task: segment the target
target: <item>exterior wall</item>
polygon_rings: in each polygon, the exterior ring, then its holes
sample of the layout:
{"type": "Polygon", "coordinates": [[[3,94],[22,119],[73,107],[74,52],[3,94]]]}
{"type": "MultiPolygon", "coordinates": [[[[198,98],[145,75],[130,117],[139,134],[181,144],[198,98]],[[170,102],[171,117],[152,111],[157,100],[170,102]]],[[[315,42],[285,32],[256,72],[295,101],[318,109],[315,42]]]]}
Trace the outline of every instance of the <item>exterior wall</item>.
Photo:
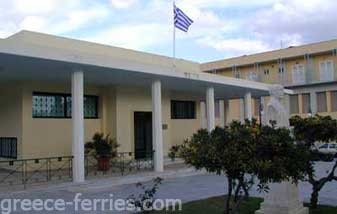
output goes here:
{"type": "Polygon", "coordinates": [[[327,112],[318,112],[319,115],[323,115],[326,116],[330,115],[333,118],[337,119],[337,112],[333,112],[331,108],[332,97],[330,95],[331,91],[337,91],[337,84],[333,84],[331,85],[311,86],[303,87],[299,88],[295,88],[293,89],[295,93],[299,95],[299,115],[303,117],[307,117],[309,115],[307,114],[303,114],[302,111],[302,94],[313,92],[315,93],[320,92],[326,92],[327,98],[327,112]]]}
{"type": "MultiPolygon", "coordinates": [[[[1,97],[0,114],[1,121],[0,126],[0,136],[5,137],[17,137],[19,144],[19,154],[18,158],[37,158],[63,156],[71,155],[72,141],[72,123],[71,119],[65,118],[33,118],[32,111],[32,98],[33,92],[62,93],[71,93],[70,84],[62,84],[35,82],[26,82],[5,87],[0,92],[1,97]]],[[[139,111],[152,112],[152,102],[150,85],[148,88],[114,86],[104,87],[85,86],[85,95],[94,95],[99,96],[98,119],[85,119],[85,142],[90,141],[95,132],[102,132],[110,135],[115,138],[120,145],[119,152],[134,152],[134,112],[139,111]]],[[[171,146],[182,144],[184,140],[191,136],[201,127],[200,114],[200,100],[199,96],[191,94],[162,90],[162,98],[163,124],[167,124],[167,128],[163,130],[164,150],[164,154],[166,157],[171,146]],[[171,100],[182,100],[195,101],[196,105],[196,119],[171,119],[171,100]]]]}
{"type": "Polygon", "coordinates": [[[0,91],[0,130],[0,137],[16,137],[17,141],[18,157],[22,157],[22,100],[21,89],[21,85],[18,81],[18,83],[12,84],[1,84],[0,91]],[[16,87],[13,87],[14,84],[16,87]]]}
{"type": "MultiPolygon", "coordinates": [[[[164,156],[167,156],[169,150],[172,145],[177,145],[182,144],[184,140],[191,136],[200,128],[200,110],[199,99],[195,96],[188,94],[184,94],[162,90],[162,122],[167,125],[167,129],[163,130],[163,134],[164,156]],[[196,119],[171,119],[171,110],[170,105],[171,100],[191,100],[196,102],[196,119]]],[[[119,151],[134,151],[134,112],[152,112],[152,104],[151,91],[150,87],[146,88],[128,87],[116,87],[116,116],[117,126],[116,131],[117,141],[121,146],[119,151]]]]}
{"type": "MultiPolygon", "coordinates": [[[[172,92],[171,91],[170,96],[173,100],[180,100],[195,101],[196,103],[196,119],[170,119],[169,130],[170,128],[171,141],[170,145],[178,145],[182,144],[184,140],[192,136],[197,130],[201,128],[201,123],[200,104],[200,100],[197,96],[185,93],[176,92],[172,92]]],[[[167,154],[167,151],[164,153],[167,154]]]]}
{"type": "MultiPolygon", "coordinates": [[[[258,71],[254,64],[248,65],[237,66],[237,70],[240,71],[242,79],[247,79],[248,73],[249,71],[253,71],[257,72],[260,76],[260,81],[266,83],[280,83],[279,72],[278,66],[277,59],[273,61],[263,63],[259,63],[259,67],[258,71]],[[270,72],[269,76],[264,76],[263,71],[268,68],[270,72]]],[[[320,82],[320,73],[319,62],[326,60],[332,60],[334,63],[334,79],[330,81],[337,80],[337,57],[332,55],[332,52],[330,53],[316,55],[312,55],[313,77],[314,82],[320,82]]],[[[287,82],[286,85],[292,85],[293,83],[292,75],[293,71],[293,66],[296,64],[302,64],[306,67],[306,61],[303,56],[299,56],[295,58],[283,60],[285,64],[286,72],[286,78],[287,82]]],[[[217,74],[230,77],[234,77],[233,75],[232,68],[222,68],[217,71],[217,74]]],[[[309,72],[308,69],[304,72],[309,72]]]]}
{"type": "MultiPolygon", "coordinates": [[[[71,93],[70,85],[59,84],[61,85],[36,82],[34,83],[27,83],[23,85],[22,92],[22,118],[23,122],[22,143],[22,158],[50,157],[57,156],[64,156],[71,155],[72,141],[72,123],[71,119],[35,118],[32,117],[32,94],[34,91],[41,92],[64,93],[71,93]]],[[[85,119],[85,141],[89,141],[94,134],[94,133],[102,131],[101,119],[85,119]]],[[[93,88],[85,87],[85,94],[96,95],[100,95],[100,90],[97,88],[93,88]]],[[[102,108],[100,107],[98,112],[102,112],[102,108]]]]}
{"type": "Polygon", "coordinates": [[[229,121],[235,120],[240,121],[240,100],[236,99],[234,100],[230,100],[229,103],[229,114],[230,116],[229,121]]]}
{"type": "MultiPolygon", "coordinates": [[[[248,73],[250,71],[254,71],[260,75],[259,81],[266,83],[275,84],[283,84],[286,86],[290,86],[289,88],[294,90],[296,94],[299,94],[298,98],[299,106],[299,111],[298,115],[305,117],[309,115],[302,113],[302,95],[300,95],[304,93],[317,92],[327,92],[327,103],[328,111],[318,113],[321,115],[329,115],[333,117],[333,118],[337,118],[337,112],[331,112],[331,100],[330,91],[334,91],[337,90],[337,83],[328,84],[320,86],[305,85],[298,87],[293,88],[293,75],[293,66],[296,64],[302,64],[305,66],[306,70],[305,69],[306,76],[310,75],[306,72],[310,72],[310,68],[308,67],[304,55],[295,58],[283,60],[285,64],[285,80],[287,81],[282,83],[279,76],[279,72],[277,60],[259,64],[259,69],[256,69],[255,64],[247,65],[237,66],[237,69],[240,73],[242,79],[247,79],[248,73]],[[264,70],[269,68],[269,76],[264,75],[264,70]]],[[[313,82],[317,83],[320,82],[320,62],[327,60],[332,60],[334,63],[334,77],[331,81],[337,81],[337,57],[333,55],[332,51],[324,54],[314,54],[310,55],[312,64],[308,66],[311,66],[313,82]]],[[[240,117],[239,106],[239,100],[232,100],[230,106],[230,120],[236,119],[237,121],[240,117]]],[[[224,76],[233,77],[232,67],[220,68],[222,69],[217,70],[217,74],[224,76]]],[[[269,102],[265,99],[265,105],[269,102]]],[[[331,47],[332,50],[335,47],[331,47]]]]}

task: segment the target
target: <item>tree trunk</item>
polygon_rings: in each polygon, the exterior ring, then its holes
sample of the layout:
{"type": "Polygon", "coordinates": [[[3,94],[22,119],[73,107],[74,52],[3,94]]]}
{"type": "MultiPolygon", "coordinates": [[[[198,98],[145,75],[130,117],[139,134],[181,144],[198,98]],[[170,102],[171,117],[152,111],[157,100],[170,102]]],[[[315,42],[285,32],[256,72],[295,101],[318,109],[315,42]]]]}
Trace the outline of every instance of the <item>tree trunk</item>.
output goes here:
{"type": "Polygon", "coordinates": [[[242,183],[241,185],[241,181],[240,183],[239,181],[235,191],[234,196],[234,202],[236,203],[238,201],[241,188],[243,188],[242,183]]]}
{"type": "Polygon", "coordinates": [[[228,192],[226,201],[225,214],[230,214],[231,210],[230,202],[231,200],[233,188],[232,190],[233,183],[233,180],[230,178],[228,178],[228,192]]]}
{"type": "Polygon", "coordinates": [[[314,209],[316,209],[318,205],[318,199],[319,193],[319,189],[315,187],[313,187],[313,192],[312,192],[310,201],[311,203],[311,207],[314,209]]]}

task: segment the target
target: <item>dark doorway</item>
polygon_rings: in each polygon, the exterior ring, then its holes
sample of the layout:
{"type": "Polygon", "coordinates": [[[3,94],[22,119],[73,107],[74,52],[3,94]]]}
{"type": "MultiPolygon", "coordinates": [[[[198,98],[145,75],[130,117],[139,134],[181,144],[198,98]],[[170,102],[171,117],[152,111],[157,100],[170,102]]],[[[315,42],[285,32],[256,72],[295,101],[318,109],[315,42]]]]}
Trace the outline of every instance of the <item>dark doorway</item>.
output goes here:
{"type": "Polygon", "coordinates": [[[135,158],[138,159],[147,158],[152,156],[153,147],[152,146],[152,112],[134,112],[134,127],[135,147],[135,158]]]}

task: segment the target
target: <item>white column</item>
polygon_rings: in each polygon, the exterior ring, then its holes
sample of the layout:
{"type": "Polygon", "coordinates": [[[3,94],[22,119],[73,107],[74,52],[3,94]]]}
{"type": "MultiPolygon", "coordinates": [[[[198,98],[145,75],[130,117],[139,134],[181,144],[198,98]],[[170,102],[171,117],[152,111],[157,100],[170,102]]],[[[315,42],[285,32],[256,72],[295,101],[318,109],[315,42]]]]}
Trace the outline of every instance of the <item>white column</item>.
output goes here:
{"type": "Polygon", "coordinates": [[[310,107],[312,115],[313,116],[315,116],[317,113],[317,95],[315,91],[311,92],[310,93],[310,107]]]}
{"type": "Polygon", "coordinates": [[[202,129],[206,129],[207,128],[206,119],[206,103],[204,101],[200,101],[200,120],[201,124],[200,124],[202,129]]]}
{"type": "Polygon", "coordinates": [[[241,99],[239,101],[239,106],[240,110],[239,108],[240,116],[240,122],[243,123],[245,118],[245,109],[244,105],[245,107],[244,102],[244,101],[245,100],[241,99]]]}
{"type": "Polygon", "coordinates": [[[84,79],[82,71],[74,71],[72,74],[72,126],[73,130],[72,145],[72,153],[74,158],[73,161],[73,182],[84,182],[85,178],[84,173],[84,104],[83,91],[84,79]]]}
{"type": "Polygon", "coordinates": [[[207,87],[206,96],[207,114],[207,127],[209,132],[211,132],[215,127],[215,115],[214,92],[214,88],[210,87],[208,89],[207,87]]]}
{"type": "Polygon", "coordinates": [[[225,125],[225,101],[223,100],[219,100],[219,114],[220,124],[219,122],[220,127],[224,127],[225,125]]]}
{"type": "Polygon", "coordinates": [[[245,112],[245,119],[252,120],[253,116],[252,115],[252,97],[250,92],[246,93],[244,98],[245,112]]]}
{"type": "Polygon", "coordinates": [[[290,95],[286,94],[285,93],[284,100],[284,105],[286,110],[289,116],[290,114],[290,95]]]}
{"type": "Polygon", "coordinates": [[[161,83],[158,79],[152,83],[152,112],[153,110],[152,117],[152,131],[153,137],[154,157],[154,168],[156,172],[162,172],[164,171],[163,150],[163,144],[162,123],[162,114],[161,93],[161,83]]]}
{"type": "Polygon", "coordinates": [[[231,120],[230,122],[230,100],[225,100],[225,121],[226,125],[230,124],[231,120]]]}
{"type": "Polygon", "coordinates": [[[260,104],[262,107],[261,115],[259,116],[262,118],[260,118],[262,125],[266,125],[265,116],[266,108],[265,110],[266,106],[265,101],[265,97],[260,97],[260,104]]]}

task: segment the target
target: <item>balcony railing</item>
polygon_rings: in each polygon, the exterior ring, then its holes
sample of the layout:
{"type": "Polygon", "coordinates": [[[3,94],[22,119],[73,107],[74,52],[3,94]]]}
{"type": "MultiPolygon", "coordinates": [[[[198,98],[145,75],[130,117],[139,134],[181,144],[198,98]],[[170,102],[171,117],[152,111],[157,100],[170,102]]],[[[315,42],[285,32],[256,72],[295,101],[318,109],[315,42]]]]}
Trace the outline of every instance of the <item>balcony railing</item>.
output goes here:
{"type": "Polygon", "coordinates": [[[248,78],[249,80],[258,82],[276,84],[280,84],[286,86],[296,86],[309,84],[324,83],[332,82],[337,81],[337,73],[333,75],[333,78],[329,79],[320,79],[319,74],[314,73],[319,71],[305,71],[305,73],[303,77],[303,81],[299,82],[295,82],[293,81],[291,76],[288,75],[290,74],[286,72],[282,74],[278,74],[278,78],[271,78],[271,76],[267,76],[260,72],[258,74],[256,78],[248,78]]]}

